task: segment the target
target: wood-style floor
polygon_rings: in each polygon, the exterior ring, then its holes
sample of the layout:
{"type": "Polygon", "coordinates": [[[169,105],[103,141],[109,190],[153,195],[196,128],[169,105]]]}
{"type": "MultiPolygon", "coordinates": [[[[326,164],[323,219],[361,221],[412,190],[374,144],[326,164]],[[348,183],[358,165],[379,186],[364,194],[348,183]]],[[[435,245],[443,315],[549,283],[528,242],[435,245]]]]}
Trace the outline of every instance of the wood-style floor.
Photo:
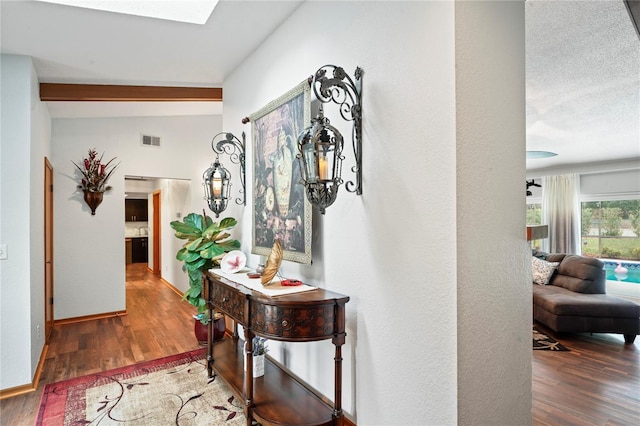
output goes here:
{"type": "Polygon", "coordinates": [[[635,344],[625,345],[622,335],[606,334],[567,334],[557,335],[540,325],[539,330],[553,337],[568,348],[571,352],[533,351],[533,425],[576,425],[585,426],[592,425],[623,426],[640,425],[640,337],[635,338],[635,344]]]}
{"type": "Polygon", "coordinates": [[[126,276],[126,304],[127,314],[122,316],[54,326],[40,382],[37,391],[0,401],[0,426],[33,426],[43,388],[45,384],[154,359],[199,348],[193,331],[194,323],[192,316],[195,312],[193,307],[181,299],[179,295],[148,271],[146,262],[127,265],[126,276]]]}
{"type": "MultiPolygon", "coordinates": [[[[40,383],[36,392],[0,401],[0,425],[33,426],[44,384],[192,350],[198,347],[193,332],[192,307],[181,300],[179,296],[146,269],[146,264],[133,264],[127,266],[127,316],[55,326],[40,383]]],[[[540,326],[541,331],[553,336],[572,351],[567,352],[533,351],[533,425],[638,425],[640,417],[640,338],[632,345],[624,345],[622,337],[614,335],[590,335],[586,334],[557,336],[540,326]]]]}

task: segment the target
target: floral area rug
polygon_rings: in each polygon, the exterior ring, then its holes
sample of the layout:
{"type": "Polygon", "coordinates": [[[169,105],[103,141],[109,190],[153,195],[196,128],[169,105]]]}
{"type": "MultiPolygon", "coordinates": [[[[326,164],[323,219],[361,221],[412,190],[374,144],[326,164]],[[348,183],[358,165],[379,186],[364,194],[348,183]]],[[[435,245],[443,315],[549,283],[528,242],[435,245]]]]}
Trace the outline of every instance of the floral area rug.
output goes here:
{"type": "Polygon", "coordinates": [[[44,388],[35,426],[116,425],[140,426],[159,425],[191,426],[202,425],[246,425],[241,401],[236,400],[225,383],[217,376],[209,380],[207,376],[204,348],[189,352],[117,369],[49,384],[44,388]]]}
{"type": "Polygon", "coordinates": [[[563,351],[569,351],[569,349],[564,346],[550,337],[536,330],[535,325],[533,327],[533,350],[540,350],[563,351]]]}

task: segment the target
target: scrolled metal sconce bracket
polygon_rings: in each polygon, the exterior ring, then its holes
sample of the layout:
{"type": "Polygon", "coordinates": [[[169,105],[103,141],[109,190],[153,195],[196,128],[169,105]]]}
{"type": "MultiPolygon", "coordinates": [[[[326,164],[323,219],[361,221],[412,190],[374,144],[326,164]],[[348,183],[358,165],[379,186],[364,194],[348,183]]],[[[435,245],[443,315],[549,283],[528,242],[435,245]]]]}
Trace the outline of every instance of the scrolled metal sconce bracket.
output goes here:
{"type": "Polygon", "coordinates": [[[341,176],[343,156],[343,137],[324,115],[323,104],[330,103],[338,104],[340,112],[344,120],[353,122],[352,133],[352,142],[355,164],[351,169],[355,174],[355,181],[349,181],[345,185],[347,191],[362,195],[362,159],[361,155],[362,113],[361,101],[362,97],[361,85],[363,70],[357,66],[355,73],[355,82],[345,72],[343,68],[332,65],[325,65],[316,71],[311,82],[317,99],[321,102],[317,117],[311,120],[311,124],[298,135],[298,152],[297,157],[301,172],[301,183],[305,186],[307,199],[323,214],[336,199],[339,186],[344,182],[341,176]]]}
{"type": "Polygon", "coordinates": [[[212,150],[217,154],[225,154],[229,156],[232,163],[240,165],[240,177],[242,189],[240,191],[243,197],[235,199],[238,205],[246,205],[246,189],[245,176],[246,172],[245,165],[245,153],[246,139],[245,132],[242,131],[241,140],[231,133],[221,132],[213,137],[211,144],[212,150]],[[215,140],[224,134],[224,138],[216,142],[215,140]]]}
{"type": "Polygon", "coordinates": [[[341,67],[328,64],[318,69],[314,75],[312,83],[316,97],[321,103],[333,103],[338,104],[341,115],[345,121],[353,121],[352,136],[352,143],[355,160],[355,164],[351,169],[355,174],[355,182],[349,180],[345,185],[347,191],[354,192],[358,195],[362,195],[362,158],[361,154],[362,142],[362,81],[364,70],[357,66],[354,74],[355,82],[341,67]]]}

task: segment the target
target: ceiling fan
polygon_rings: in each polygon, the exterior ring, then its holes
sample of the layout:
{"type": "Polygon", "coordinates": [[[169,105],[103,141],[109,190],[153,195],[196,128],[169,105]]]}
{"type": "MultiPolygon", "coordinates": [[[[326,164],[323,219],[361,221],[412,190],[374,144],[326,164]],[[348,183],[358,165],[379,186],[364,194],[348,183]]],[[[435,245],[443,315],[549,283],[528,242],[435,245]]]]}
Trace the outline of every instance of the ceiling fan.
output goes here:
{"type": "Polygon", "coordinates": [[[553,152],[547,151],[526,151],[526,159],[535,159],[548,158],[553,157],[557,155],[558,154],[553,152]]]}

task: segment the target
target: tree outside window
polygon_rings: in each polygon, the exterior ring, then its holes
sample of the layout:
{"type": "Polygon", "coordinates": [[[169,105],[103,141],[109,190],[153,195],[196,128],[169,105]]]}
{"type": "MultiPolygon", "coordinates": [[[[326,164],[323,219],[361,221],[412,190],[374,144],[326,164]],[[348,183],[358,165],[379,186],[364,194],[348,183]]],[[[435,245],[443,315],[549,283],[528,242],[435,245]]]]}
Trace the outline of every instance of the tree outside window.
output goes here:
{"type": "Polygon", "coordinates": [[[582,222],[581,226],[582,242],[582,254],[591,257],[627,260],[640,260],[640,200],[617,200],[609,201],[582,202],[581,211],[582,222]]]}

